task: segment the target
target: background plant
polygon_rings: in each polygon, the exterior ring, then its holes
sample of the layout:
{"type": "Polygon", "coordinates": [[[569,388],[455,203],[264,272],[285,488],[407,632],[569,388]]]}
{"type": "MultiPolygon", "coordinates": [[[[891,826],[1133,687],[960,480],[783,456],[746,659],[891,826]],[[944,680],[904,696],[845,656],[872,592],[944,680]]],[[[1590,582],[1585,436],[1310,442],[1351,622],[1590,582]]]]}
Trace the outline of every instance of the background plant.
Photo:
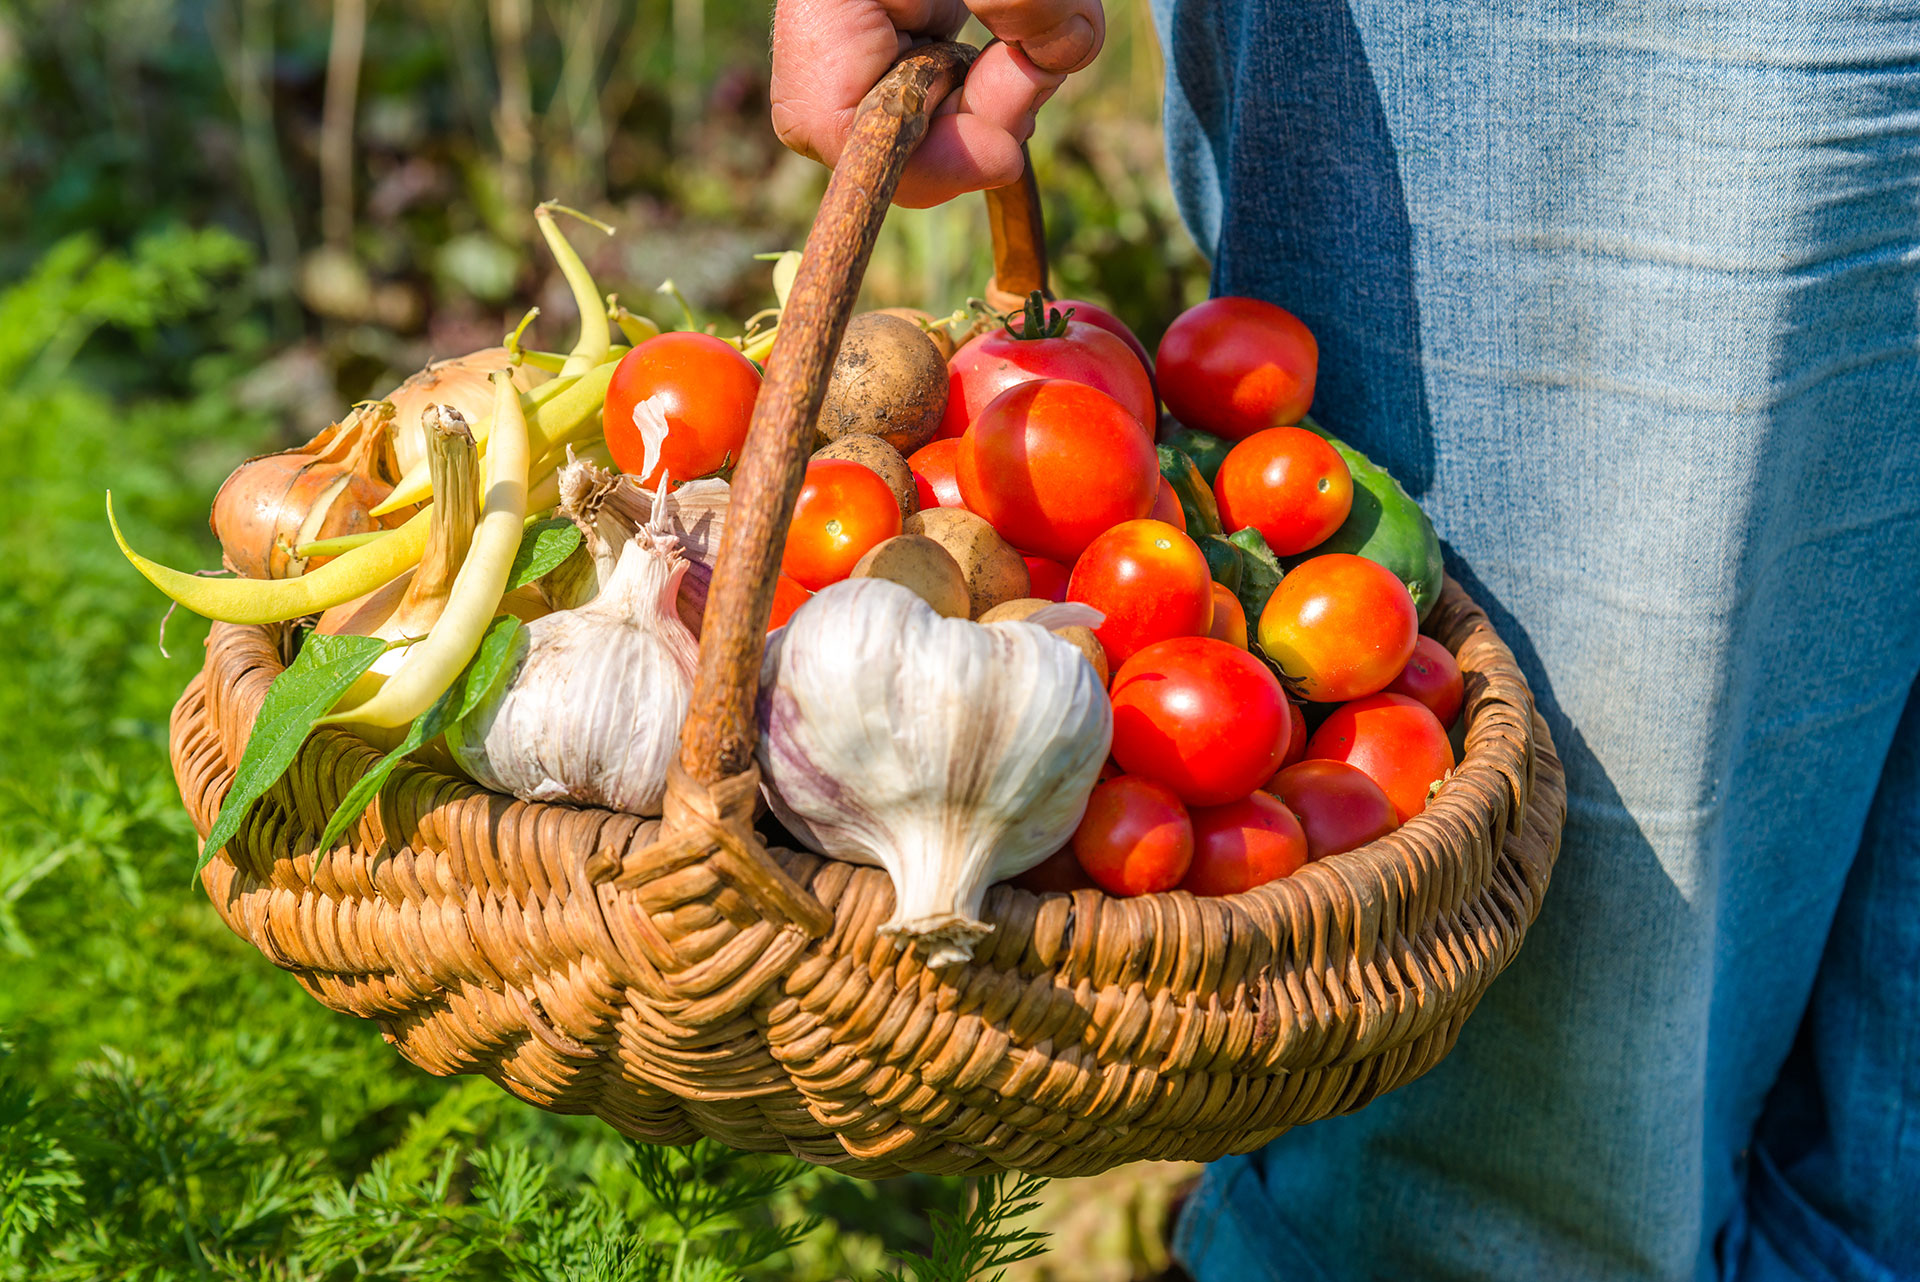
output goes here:
{"type": "MultiPolygon", "coordinates": [[[[825,176],[777,147],[766,121],[763,5],[729,0],[97,0],[0,0],[0,451],[0,726],[0,1278],[874,1278],[944,1278],[1011,1228],[968,1226],[979,1200],[969,1182],[916,1177],[875,1185],[772,1159],[632,1147],[598,1122],[540,1114],[479,1079],[435,1080],[400,1061],[364,1024],[328,1013],[221,925],[190,878],[195,846],[166,765],[166,715],[199,660],[204,624],[176,615],[159,650],[160,601],[119,560],[100,517],[109,485],[135,544],[176,565],[216,564],[205,511],[219,481],[241,457],[293,443],[425,358],[496,342],[530,298],[565,316],[565,289],[532,250],[531,201],[559,197],[619,225],[592,265],[631,305],[672,323],[678,312],[650,292],[670,273],[705,318],[741,317],[769,301],[759,252],[800,243],[825,176]]],[[[1109,298],[1152,339],[1180,305],[1204,292],[1204,268],[1176,224],[1159,157],[1157,57],[1138,6],[1113,11],[1114,36],[1098,67],[1053,101],[1033,148],[1046,192],[1061,290],[1109,298]]],[[[1033,1217],[1075,1235],[1072,1247],[1007,1267],[1012,1275],[1126,1279],[1158,1268],[1167,1177],[1125,1173],[1033,1217]]],[[[952,307],[979,290],[987,269],[983,218],[972,201],[892,217],[869,278],[870,302],[952,307]]],[[[1033,1198],[1012,1182],[983,1192],[1003,1212],[1033,1198]]]]}

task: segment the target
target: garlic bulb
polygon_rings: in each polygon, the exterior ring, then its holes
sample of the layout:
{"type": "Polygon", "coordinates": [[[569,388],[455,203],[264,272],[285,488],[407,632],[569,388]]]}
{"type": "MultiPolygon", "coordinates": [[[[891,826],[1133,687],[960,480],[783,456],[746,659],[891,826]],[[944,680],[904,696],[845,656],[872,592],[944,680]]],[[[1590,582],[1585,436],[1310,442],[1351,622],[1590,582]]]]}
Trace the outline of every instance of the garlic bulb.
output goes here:
{"type": "MultiPolygon", "coordinates": [[[[570,594],[555,604],[567,607],[585,603],[611,574],[620,547],[647,527],[656,502],[634,479],[600,467],[585,459],[573,459],[558,473],[559,510],[584,530],[597,530],[602,547],[595,557],[596,573],[591,581],[573,581],[570,573],[549,595],[570,594]]],[[[709,478],[690,482],[673,491],[669,527],[689,565],[677,599],[678,614],[697,639],[714,564],[717,559],[731,491],[725,479],[709,478]]]]}
{"type": "Polygon", "coordinates": [[[881,930],[922,946],[933,966],[968,959],[991,927],[978,919],[987,886],[1039,864],[1068,840],[1078,823],[1112,740],[1112,708],[1094,672],[1077,649],[1035,622],[978,623],[941,617],[911,590],[883,579],[836,583],[815,594],[770,641],[761,676],[759,761],[771,806],[799,839],[825,855],[885,867],[894,882],[895,912],[881,930]]]}
{"type": "Polygon", "coordinates": [[[697,660],[697,643],[676,612],[676,602],[688,565],[671,530],[672,497],[655,502],[658,519],[641,528],[635,538],[611,546],[591,523],[582,530],[597,559],[612,559],[611,572],[589,604],[536,619],[519,633],[516,656],[471,715],[448,729],[445,737],[455,759],[479,784],[532,801],[571,801],[647,815],[661,814],[669,766],[677,754],[697,660]]]}

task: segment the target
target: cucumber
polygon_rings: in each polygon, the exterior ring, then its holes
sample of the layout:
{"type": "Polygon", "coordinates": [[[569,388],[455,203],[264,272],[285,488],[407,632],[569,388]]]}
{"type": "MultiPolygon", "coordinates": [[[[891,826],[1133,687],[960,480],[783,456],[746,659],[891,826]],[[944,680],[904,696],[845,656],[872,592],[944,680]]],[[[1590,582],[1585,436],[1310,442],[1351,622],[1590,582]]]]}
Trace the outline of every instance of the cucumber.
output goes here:
{"type": "Polygon", "coordinates": [[[1425,513],[1386,470],[1309,419],[1302,419],[1299,425],[1328,441],[1347,464],[1353,480],[1353,505],[1345,522],[1323,543],[1283,562],[1288,570],[1310,557],[1331,553],[1351,553],[1371,559],[1392,571],[1407,587],[1423,622],[1439,599],[1444,571],[1439,540],[1425,513]]]}
{"type": "Polygon", "coordinates": [[[1157,447],[1160,472],[1171,488],[1183,512],[1188,535],[1197,542],[1209,535],[1220,535],[1224,533],[1213,492],[1192,458],[1177,447],[1164,444],[1157,447]]]}
{"type": "Polygon", "coordinates": [[[1248,621],[1250,634],[1257,631],[1259,619],[1269,599],[1283,576],[1282,566],[1257,528],[1248,527],[1231,534],[1226,541],[1242,553],[1242,578],[1236,593],[1241,602],[1248,621]]]}
{"type": "Polygon", "coordinates": [[[1237,595],[1244,579],[1243,554],[1242,550],[1224,538],[1216,535],[1203,537],[1197,541],[1208,562],[1211,578],[1237,595]]]}
{"type": "Polygon", "coordinates": [[[1195,464],[1206,485],[1210,488],[1221,464],[1232,448],[1234,443],[1216,436],[1185,427],[1170,419],[1162,419],[1166,429],[1157,438],[1161,445],[1171,447],[1185,453],[1195,464]]]}

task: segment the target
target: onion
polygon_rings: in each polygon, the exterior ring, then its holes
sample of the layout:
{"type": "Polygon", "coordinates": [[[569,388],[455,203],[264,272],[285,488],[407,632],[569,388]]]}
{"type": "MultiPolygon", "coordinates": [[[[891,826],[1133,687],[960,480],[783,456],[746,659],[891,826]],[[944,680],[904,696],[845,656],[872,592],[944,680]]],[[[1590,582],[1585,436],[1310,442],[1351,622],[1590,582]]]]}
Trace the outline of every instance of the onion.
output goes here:
{"type": "Polygon", "coordinates": [[[428,407],[436,404],[454,407],[470,423],[480,423],[492,417],[494,398],[488,375],[495,371],[512,367],[515,386],[522,391],[529,390],[542,375],[528,364],[513,365],[512,355],[503,347],[494,347],[431,363],[411,376],[382,399],[393,404],[391,435],[398,476],[408,474],[426,458],[426,439],[420,418],[428,407]]]}
{"type": "Polygon", "coordinates": [[[392,489],[392,478],[384,473],[389,410],[374,414],[360,414],[333,426],[299,449],[248,459],[227,478],[214,500],[209,524],[222,546],[224,565],[238,575],[258,579],[292,578],[332,558],[295,556],[295,548],[311,542],[391,528],[412,514],[404,509],[378,518],[369,513],[392,489]]]}

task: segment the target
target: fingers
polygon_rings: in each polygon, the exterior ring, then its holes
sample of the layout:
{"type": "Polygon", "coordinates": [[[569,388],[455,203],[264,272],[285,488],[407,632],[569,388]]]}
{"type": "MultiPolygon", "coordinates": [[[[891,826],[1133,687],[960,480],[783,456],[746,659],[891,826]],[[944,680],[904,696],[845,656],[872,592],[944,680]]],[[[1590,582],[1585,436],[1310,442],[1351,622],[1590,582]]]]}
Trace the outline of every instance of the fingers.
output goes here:
{"type": "MultiPolygon", "coordinates": [[[[930,206],[968,191],[1005,185],[1019,179],[1024,161],[1020,147],[1032,134],[1035,114],[1070,72],[1086,65],[1098,51],[1105,31],[1099,0],[970,0],[975,14],[1006,43],[993,44],[975,61],[960,92],[949,99],[908,166],[895,202],[914,207],[930,206]]],[[[831,166],[838,162],[862,98],[917,38],[948,38],[962,26],[968,10],[960,0],[777,0],[773,34],[772,119],[777,136],[792,149],[831,166]]]]}
{"type": "Polygon", "coordinates": [[[1025,163],[1021,147],[1033,132],[1036,113],[1062,82],[1063,76],[1041,70],[1017,50],[1003,44],[990,47],[975,62],[961,91],[948,100],[907,166],[894,202],[914,208],[930,206],[972,191],[1007,185],[1019,180],[1025,163]]]}
{"type": "Polygon", "coordinates": [[[1104,14],[1100,0],[968,0],[968,7],[997,38],[1017,47],[1040,69],[1062,76],[1080,70],[1092,62],[1104,42],[1104,14]]]}
{"type": "Polygon", "coordinates": [[[959,0],[780,0],[775,10],[770,91],[774,129],[782,142],[792,149],[831,166],[838,161],[859,102],[917,36],[948,36],[962,25],[966,12],[959,0]]]}

